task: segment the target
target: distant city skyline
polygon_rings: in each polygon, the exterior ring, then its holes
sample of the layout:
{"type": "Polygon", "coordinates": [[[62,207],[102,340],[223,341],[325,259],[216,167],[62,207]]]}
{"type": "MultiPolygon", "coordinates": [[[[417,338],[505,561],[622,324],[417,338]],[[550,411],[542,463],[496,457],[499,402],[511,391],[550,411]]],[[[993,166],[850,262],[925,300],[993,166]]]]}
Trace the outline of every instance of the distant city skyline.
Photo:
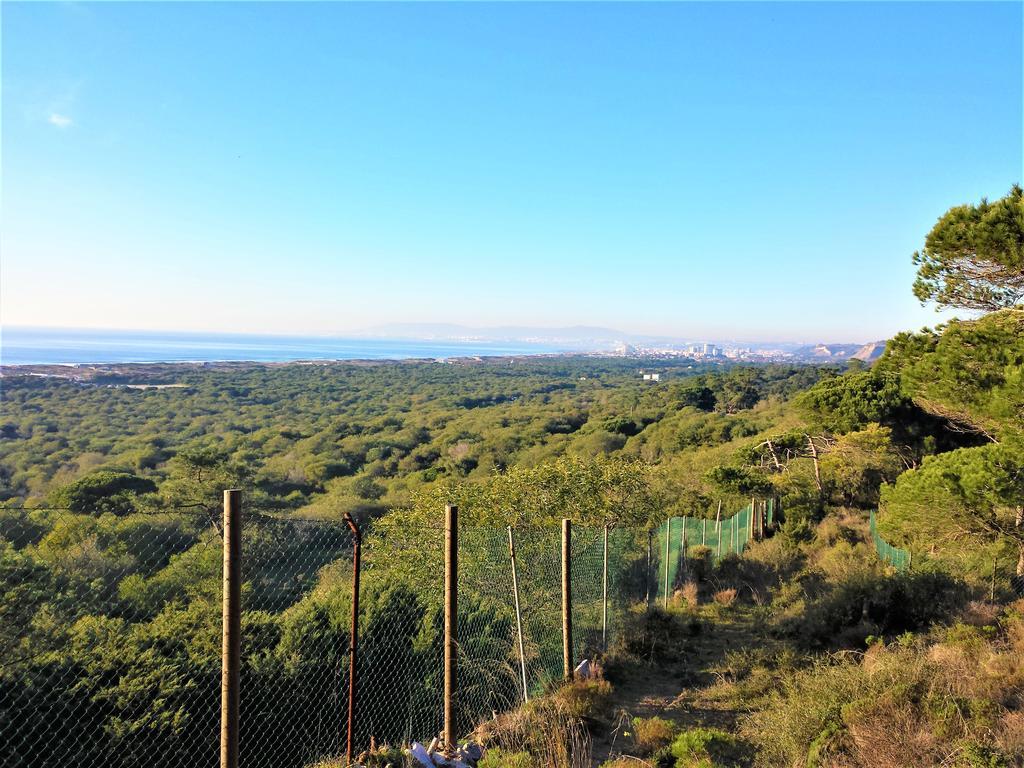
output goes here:
{"type": "Polygon", "coordinates": [[[1003,196],[1022,176],[1022,5],[1018,3],[317,4],[201,3],[144,4],[6,3],[3,9],[2,218],[0,222],[0,321],[3,325],[340,336],[388,323],[452,323],[470,326],[601,326],[632,334],[714,341],[871,342],[948,318],[913,299],[911,257],[937,218],[952,205],[1003,196]]]}
{"type": "Polygon", "coordinates": [[[0,366],[82,366],[156,362],[211,362],[238,361],[264,362],[352,360],[429,359],[575,354],[630,357],[652,361],[681,360],[730,361],[844,362],[855,356],[870,361],[881,355],[886,343],[836,342],[801,344],[782,342],[697,342],[683,338],[631,337],[606,329],[527,329],[496,329],[495,333],[410,334],[403,337],[371,334],[350,337],[240,334],[190,332],[61,329],[6,326],[0,350],[0,366]]]}

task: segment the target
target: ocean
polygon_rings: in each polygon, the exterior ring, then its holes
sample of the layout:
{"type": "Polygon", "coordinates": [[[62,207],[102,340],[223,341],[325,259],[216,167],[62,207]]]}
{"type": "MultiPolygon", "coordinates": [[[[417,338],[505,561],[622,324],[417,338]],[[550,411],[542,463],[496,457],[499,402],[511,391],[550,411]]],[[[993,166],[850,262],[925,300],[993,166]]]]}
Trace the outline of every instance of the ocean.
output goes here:
{"type": "Polygon", "coordinates": [[[350,338],[233,334],[188,333],[9,327],[0,330],[0,365],[88,364],[95,363],[200,362],[236,361],[281,362],[296,360],[323,360],[436,358],[544,354],[573,351],[553,345],[512,341],[508,342],[350,338]]]}

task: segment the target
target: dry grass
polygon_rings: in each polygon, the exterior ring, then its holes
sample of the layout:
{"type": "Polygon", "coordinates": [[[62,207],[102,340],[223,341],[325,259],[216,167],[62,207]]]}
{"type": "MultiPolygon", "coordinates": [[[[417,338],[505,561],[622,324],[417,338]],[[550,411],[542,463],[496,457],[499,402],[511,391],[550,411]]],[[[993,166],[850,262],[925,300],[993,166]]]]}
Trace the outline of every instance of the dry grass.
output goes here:
{"type": "Polygon", "coordinates": [[[489,748],[497,748],[510,759],[520,760],[523,753],[530,755],[532,765],[553,768],[589,768],[591,761],[591,740],[589,727],[603,722],[610,714],[611,685],[603,679],[590,679],[565,685],[547,696],[533,700],[526,706],[480,725],[474,735],[475,739],[489,748]]]}
{"type": "MultiPolygon", "coordinates": [[[[1024,622],[1018,605],[980,626],[962,623],[921,636],[906,636],[896,643],[872,645],[864,654],[846,653],[825,658],[780,680],[782,691],[766,698],[742,728],[761,747],[761,754],[770,764],[803,765],[813,752],[819,764],[865,768],[902,768],[909,765],[947,765],[951,755],[962,753],[981,762],[955,763],[959,765],[1024,765],[1024,622]]],[[[968,611],[972,621],[989,612],[975,606],[968,611]]]]}
{"type": "Polygon", "coordinates": [[[963,612],[962,621],[967,624],[978,627],[992,625],[996,622],[1002,609],[995,603],[979,601],[972,601],[966,607],[963,612]]]}
{"type": "Polygon", "coordinates": [[[914,765],[931,765],[941,763],[944,753],[940,742],[931,731],[926,718],[913,703],[884,695],[874,701],[866,701],[846,713],[845,719],[853,753],[857,759],[857,764],[864,764],[864,758],[870,758],[870,765],[880,768],[903,768],[914,765]]]}
{"type": "Polygon", "coordinates": [[[632,756],[620,756],[606,761],[601,764],[600,768],[655,768],[654,763],[632,756]]]}
{"type": "Polygon", "coordinates": [[[696,581],[687,581],[677,593],[679,597],[691,610],[696,609],[699,605],[699,589],[696,581]]]}
{"type": "Polygon", "coordinates": [[[1010,711],[1003,714],[996,729],[996,742],[1003,751],[1008,754],[1016,754],[1024,758],[1024,711],[1010,711]]]}
{"type": "Polygon", "coordinates": [[[716,591],[713,596],[715,603],[725,606],[730,606],[735,602],[737,595],[737,589],[733,588],[727,588],[716,591]]]}

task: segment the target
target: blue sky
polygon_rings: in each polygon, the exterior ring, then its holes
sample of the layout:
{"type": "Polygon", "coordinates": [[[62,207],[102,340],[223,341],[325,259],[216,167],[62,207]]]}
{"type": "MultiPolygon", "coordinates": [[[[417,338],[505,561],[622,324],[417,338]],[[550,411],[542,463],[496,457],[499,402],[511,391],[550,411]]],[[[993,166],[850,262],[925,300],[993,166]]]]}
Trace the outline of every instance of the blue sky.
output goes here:
{"type": "Polygon", "coordinates": [[[869,340],[937,321],[937,314],[912,298],[910,257],[938,216],[952,204],[1002,196],[1022,175],[1022,3],[638,4],[3,4],[1,318],[4,324],[296,333],[345,331],[387,322],[609,326],[632,332],[738,339],[869,340]]]}

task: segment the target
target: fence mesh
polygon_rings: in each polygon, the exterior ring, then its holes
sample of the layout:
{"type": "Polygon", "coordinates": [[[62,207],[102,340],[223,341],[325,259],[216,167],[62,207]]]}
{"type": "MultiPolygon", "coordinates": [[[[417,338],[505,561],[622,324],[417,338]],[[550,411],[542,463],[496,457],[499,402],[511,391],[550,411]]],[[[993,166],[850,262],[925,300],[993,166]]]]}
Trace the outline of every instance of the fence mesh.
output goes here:
{"type": "Polygon", "coordinates": [[[869,517],[869,524],[870,534],[879,557],[899,571],[909,569],[912,560],[910,551],[893,546],[882,538],[877,529],[876,511],[872,510],[869,517]]]}
{"type": "MultiPolygon", "coordinates": [[[[219,757],[221,649],[222,543],[217,521],[195,514],[139,514],[126,517],[35,513],[5,514],[2,535],[3,633],[0,648],[0,761],[11,766],[60,764],[130,766],[216,765],[219,757]]],[[[249,513],[243,521],[243,647],[239,688],[246,712],[240,724],[240,758],[247,763],[297,767],[340,752],[346,736],[343,704],[347,695],[348,623],[351,535],[344,525],[324,521],[286,520],[249,513]]]]}
{"type": "Polygon", "coordinates": [[[219,733],[220,543],[207,522],[194,516],[150,515],[129,518],[4,512],[2,534],[2,638],[0,644],[0,762],[8,766],[47,765],[157,765],[210,764],[217,754],[219,733]]]}
{"type": "MultiPolygon", "coordinates": [[[[88,767],[215,766],[219,758],[223,541],[218,518],[202,513],[99,515],[0,510],[0,764],[14,767],[71,764],[88,767]]],[[[294,768],[345,764],[354,537],[342,522],[243,513],[240,759],[245,765],[294,768]]],[[[357,705],[353,737],[357,747],[429,739],[443,728],[444,527],[389,525],[367,535],[363,544],[358,632],[357,705]]],[[[562,677],[561,580],[561,531],[558,527],[513,529],[523,650],[521,655],[508,529],[462,526],[459,531],[458,692],[456,711],[459,733],[468,733],[476,723],[540,693],[562,677]]],[[[605,529],[575,526],[572,539],[574,663],[599,651],[620,632],[631,604],[642,599],[647,585],[646,530],[614,529],[605,529]]]]}

